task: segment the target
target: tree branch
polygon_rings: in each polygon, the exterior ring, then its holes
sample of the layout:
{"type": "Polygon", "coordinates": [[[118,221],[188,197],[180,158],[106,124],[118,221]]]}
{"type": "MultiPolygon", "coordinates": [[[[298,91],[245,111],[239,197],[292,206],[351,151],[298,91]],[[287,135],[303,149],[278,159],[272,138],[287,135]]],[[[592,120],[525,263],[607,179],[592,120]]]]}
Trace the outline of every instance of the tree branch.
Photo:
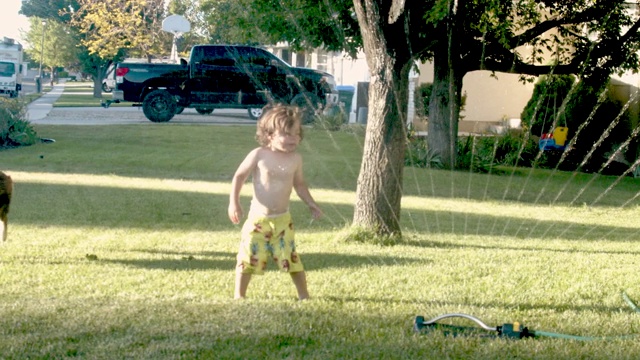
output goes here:
{"type": "Polygon", "coordinates": [[[605,2],[604,9],[597,6],[601,4],[597,4],[583,11],[564,18],[557,19],[557,18],[544,21],[520,34],[515,36],[510,39],[509,44],[510,48],[515,48],[529,42],[533,39],[552,29],[565,25],[583,23],[585,22],[602,18],[603,12],[616,6],[616,2],[605,2]]]}

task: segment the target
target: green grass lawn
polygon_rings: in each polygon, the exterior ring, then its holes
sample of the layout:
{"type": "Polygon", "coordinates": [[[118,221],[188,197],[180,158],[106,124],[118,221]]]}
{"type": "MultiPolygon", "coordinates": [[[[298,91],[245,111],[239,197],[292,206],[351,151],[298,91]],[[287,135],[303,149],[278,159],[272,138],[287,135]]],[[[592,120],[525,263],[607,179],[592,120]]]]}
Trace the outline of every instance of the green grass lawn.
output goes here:
{"type": "MultiPolygon", "coordinates": [[[[307,130],[300,150],[305,158],[305,176],[326,217],[313,223],[304,205],[294,196],[291,209],[297,226],[298,247],[307,270],[311,301],[299,302],[289,277],[272,267],[264,276],[253,278],[246,301],[233,301],[234,263],[240,228],[227,220],[226,211],[232,173],[248,151],[255,146],[253,126],[206,126],[151,123],[125,126],[36,126],[39,136],[57,140],[53,143],[0,151],[0,167],[17,182],[10,215],[9,241],[0,246],[0,358],[175,359],[243,359],[635,359],[640,353],[640,336],[622,337],[640,333],[640,316],[620,297],[623,290],[636,302],[640,301],[639,179],[522,169],[501,176],[406,168],[402,219],[404,241],[395,247],[343,242],[341,235],[351,220],[363,140],[362,135],[307,130]],[[429,319],[445,313],[472,314],[492,326],[518,321],[533,330],[605,339],[582,341],[554,338],[510,340],[469,336],[450,337],[438,332],[416,336],[411,325],[417,314],[429,319]]],[[[441,323],[474,327],[467,319],[447,319],[441,323]]],[[[245,185],[242,204],[248,209],[251,192],[245,185]]]]}

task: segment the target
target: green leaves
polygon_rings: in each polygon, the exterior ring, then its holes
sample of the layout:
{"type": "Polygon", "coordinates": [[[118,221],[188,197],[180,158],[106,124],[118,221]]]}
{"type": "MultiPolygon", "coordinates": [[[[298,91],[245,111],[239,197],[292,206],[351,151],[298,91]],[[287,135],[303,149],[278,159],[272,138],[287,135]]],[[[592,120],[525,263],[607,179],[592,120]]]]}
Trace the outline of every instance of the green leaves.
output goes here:
{"type": "Polygon", "coordinates": [[[7,147],[13,147],[31,145],[35,144],[39,139],[35,130],[26,118],[26,108],[25,103],[20,100],[12,99],[8,99],[0,97],[0,148],[7,147]]]}

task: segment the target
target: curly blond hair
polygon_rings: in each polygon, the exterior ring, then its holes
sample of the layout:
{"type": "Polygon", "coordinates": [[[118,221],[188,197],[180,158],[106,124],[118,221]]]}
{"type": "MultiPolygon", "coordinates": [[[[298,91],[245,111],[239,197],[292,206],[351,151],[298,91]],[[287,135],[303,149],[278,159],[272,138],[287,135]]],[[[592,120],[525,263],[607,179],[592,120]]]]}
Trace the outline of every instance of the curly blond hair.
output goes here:
{"type": "Polygon", "coordinates": [[[293,129],[299,128],[300,141],[303,138],[301,122],[302,114],[298,107],[282,104],[276,104],[274,105],[268,105],[263,108],[263,113],[257,124],[256,139],[261,146],[268,146],[270,142],[269,137],[277,132],[277,131],[288,132],[293,129]]]}

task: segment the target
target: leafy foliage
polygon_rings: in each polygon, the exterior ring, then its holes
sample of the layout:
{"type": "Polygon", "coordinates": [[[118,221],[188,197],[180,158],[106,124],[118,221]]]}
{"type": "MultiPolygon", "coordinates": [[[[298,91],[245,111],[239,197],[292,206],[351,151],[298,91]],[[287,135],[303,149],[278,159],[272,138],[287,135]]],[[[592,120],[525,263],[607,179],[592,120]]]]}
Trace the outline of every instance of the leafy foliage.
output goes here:
{"type": "Polygon", "coordinates": [[[567,126],[567,115],[563,108],[573,87],[576,83],[576,76],[568,75],[549,75],[540,77],[534,88],[532,96],[525,107],[521,115],[522,123],[524,127],[530,130],[533,135],[540,136],[544,133],[549,133],[557,126],[567,126]]]}
{"type": "MultiPolygon", "coordinates": [[[[45,55],[51,52],[47,49],[48,42],[57,43],[60,38],[67,39],[72,42],[74,47],[73,51],[69,49],[66,55],[76,59],[70,64],[66,62],[63,66],[79,70],[94,77],[94,97],[101,98],[100,84],[108,67],[114,61],[118,61],[122,49],[105,46],[104,51],[113,51],[113,56],[104,58],[94,52],[93,53],[85,46],[80,43],[87,39],[88,33],[83,33],[82,27],[78,27],[81,15],[80,10],[82,4],[74,0],[23,0],[20,12],[29,18],[33,25],[30,29],[27,38],[31,48],[42,49],[41,44],[42,30],[41,19],[52,24],[58,23],[63,27],[59,31],[47,31],[45,38],[45,55]]],[[[49,66],[57,66],[57,63],[49,66]]]]}
{"type": "Polygon", "coordinates": [[[23,101],[16,99],[12,99],[0,98],[0,148],[5,148],[30,145],[35,144],[39,139],[36,132],[30,123],[26,118],[26,105],[23,101]]]}
{"type": "Polygon", "coordinates": [[[494,154],[497,147],[497,143],[493,137],[483,136],[469,136],[464,140],[458,142],[457,156],[456,161],[456,169],[463,170],[469,170],[473,172],[483,173],[487,173],[491,172],[493,166],[497,161],[494,154]]]}
{"type": "Polygon", "coordinates": [[[420,83],[416,88],[414,94],[414,100],[415,112],[416,116],[423,118],[428,118],[429,112],[429,103],[431,96],[433,85],[432,83],[420,83]]]}
{"type": "Polygon", "coordinates": [[[111,59],[115,57],[120,49],[129,49],[132,55],[148,58],[169,53],[161,45],[169,41],[170,35],[162,30],[162,20],[165,16],[164,9],[164,0],[135,1],[131,0],[109,0],[97,2],[89,0],[79,0],[81,7],[74,13],[72,23],[85,36],[80,42],[86,47],[90,54],[95,54],[104,59],[111,59]]]}
{"type": "MultiPolygon", "coordinates": [[[[613,98],[614,89],[612,84],[599,85],[592,87],[590,81],[583,80],[576,82],[572,76],[544,76],[535,86],[533,95],[526,106],[522,114],[522,120],[525,127],[530,128],[531,134],[537,136],[543,133],[549,133],[557,126],[566,126],[570,129],[567,141],[573,141],[569,152],[560,165],[564,169],[570,170],[599,171],[619,145],[630,139],[633,124],[625,104],[613,98]]],[[[635,141],[627,149],[623,149],[623,154],[627,153],[627,160],[635,160],[635,141]]],[[[562,159],[558,156],[554,156],[556,162],[562,159]]]]}
{"type": "Polygon", "coordinates": [[[410,129],[408,133],[407,145],[405,148],[405,157],[404,161],[405,165],[421,168],[442,168],[443,166],[440,156],[435,150],[429,148],[426,137],[422,136],[418,136],[414,130],[410,129]]]}
{"type": "Polygon", "coordinates": [[[24,50],[28,55],[32,59],[38,64],[42,61],[43,69],[48,69],[52,74],[54,69],[61,67],[74,68],[77,64],[78,52],[77,43],[78,39],[75,32],[70,26],[55,19],[49,19],[45,20],[38,17],[30,17],[29,20],[30,25],[29,30],[24,36],[26,42],[31,45],[24,50]]]}
{"type": "Polygon", "coordinates": [[[216,3],[220,6],[226,2],[229,7],[240,6],[243,10],[226,13],[212,13],[210,19],[214,17],[233,26],[225,30],[235,38],[240,38],[246,41],[262,41],[274,44],[281,41],[287,41],[292,48],[297,50],[310,49],[321,47],[331,51],[345,51],[354,57],[362,45],[360,27],[356,18],[352,1],[338,0],[320,1],[298,0],[229,0],[225,1],[215,0],[204,0],[203,9],[207,4],[216,3]]]}
{"type": "Polygon", "coordinates": [[[333,107],[326,111],[321,115],[317,115],[312,125],[316,128],[331,131],[336,131],[341,130],[344,125],[348,122],[348,117],[346,111],[341,107],[333,107]]]}
{"type": "MultiPolygon", "coordinates": [[[[540,154],[536,142],[528,136],[526,132],[516,129],[510,129],[502,134],[490,134],[466,136],[458,142],[456,170],[469,171],[480,173],[501,173],[497,165],[527,167],[551,167],[556,163],[549,163],[547,156],[540,154]]],[[[418,136],[410,129],[405,155],[405,165],[421,168],[443,168],[442,160],[438,152],[433,149],[429,148],[427,138],[418,136]]]]}
{"type": "MultiPolygon", "coordinates": [[[[416,88],[414,94],[414,100],[415,112],[416,116],[423,118],[429,118],[429,111],[430,101],[433,90],[433,83],[420,83],[416,88]]],[[[460,111],[463,111],[465,108],[467,95],[462,93],[460,104],[460,111]]],[[[461,115],[459,119],[464,119],[461,115]]]]}
{"type": "Polygon", "coordinates": [[[458,143],[458,149],[456,169],[461,170],[470,170],[474,172],[485,173],[500,173],[496,166],[500,165],[509,166],[530,167],[539,166],[546,167],[546,158],[540,159],[536,162],[536,158],[539,154],[537,143],[529,137],[527,132],[517,129],[510,129],[502,134],[496,134],[468,136],[458,143]]]}

